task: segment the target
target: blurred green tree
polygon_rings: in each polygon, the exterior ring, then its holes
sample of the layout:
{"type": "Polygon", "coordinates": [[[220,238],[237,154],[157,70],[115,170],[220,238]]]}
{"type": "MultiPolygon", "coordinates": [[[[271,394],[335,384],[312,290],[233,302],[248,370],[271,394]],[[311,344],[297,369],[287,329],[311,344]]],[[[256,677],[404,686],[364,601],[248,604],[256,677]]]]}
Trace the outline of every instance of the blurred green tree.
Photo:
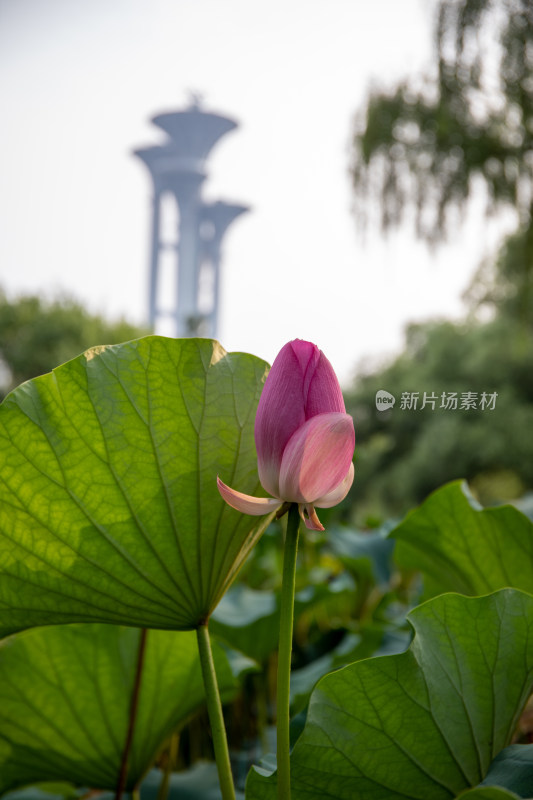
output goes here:
{"type": "Polygon", "coordinates": [[[405,351],[384,369],[364,373],[346,400],[355,417],[358,436],[358,475],[352,495],[355,503],[369,512],[402,513],[446,480],[463,477],[472,481],[484,501],[493,502],[515,496],[533,484],[533,348],[531,342],[533,323],[533,3],[529,0],[438,0],[436,7],[434,62],[429,74],[402,81],[390,91],[374,91],[356,122],[351,166],[358,219],[366,224],[377,199],[380,225],[385,232],[413,218],[417,235],[434,246],[446,240],[464,218],[465,206],[475,198],[484,197],[488,215],[510,208],[516,217],[516,231],[504,241],[497,253],[480,266],[466,294],[471,313],[462,324],[433,321],[408,327],[405,351]],[[498,392],[495,410],[448,410],[439,407],[442,392],[498,392]],[[378,412],[374,400],[379,388],[395,393],[397,404],[393,411],[378,412]],[[399,409],[401,392],[421,392],[417,411],[399,409]],[[424,392],[437,394],[436,408],[421,408],[424,392]],[[475,312],[482,306],[490,308],[490,322],[481,322],[475,312]]]}
{"type": "Polygon", "coordinates": [[[485,286],[486,293],[478,299],[499,305],[531,325],[533,318],[533,3],[529,0],[438,0],[436,12],[434,62],[427,74],[405,80],[389,91],[374,91],[357,120],[352,153],[352,171],[357,218],[365,223],[372,200],[379,200],[381,227],[386,230],[398,225],[409,215],[413,215],[418,236],[436,244],[464,219],[464,205],[474,197],[484,196],[488,214],[511,208],[516,215],[516,233],[493,262],[487,263],[476,284],[485,286]]]}
{"type": "Polygon", "coordinates": [[[346,392],[347,409],[355,418],[358,444],[356,455],[356,478],[350,497],[359,514],[403,514],[412,504],[420,502],[433,490],[450,479],[465,478],[477,489],[482,501],[490,503],[517,497],[533,485],[533,354],[529,334],[522,325],[504,316],[487,323],[435,321],[408,326],[405,351],[385,369],[361,376],[352,392],[346,392]],[[385,389],[396,397],[395,408],[378,412],[375,401],[376,392],[385,389]],[[401,408],[402,395],[418,393],[416,408],[401,408]],[[461,408],[462,395],[474,394],[476,408],[461,408]],[[496,393],[493,409],[488,402],[482,409],[481,398],[484,392],[487,396],[496,393]],[[448,398],[452,392],[457,393],[457,409],[448,398]]]}
{"type": "Polygon", "coordinates": [[[91,314],[78,302],[68,297],[47,301],[36,295],[21,296],[11,301],[0,290],[0,396],[2,397],[19,383],[48,371],[90,347],[99,344],[114,344],[141,336],[149,332],[122,320],[111,322],[98,315],[91,314]]]}

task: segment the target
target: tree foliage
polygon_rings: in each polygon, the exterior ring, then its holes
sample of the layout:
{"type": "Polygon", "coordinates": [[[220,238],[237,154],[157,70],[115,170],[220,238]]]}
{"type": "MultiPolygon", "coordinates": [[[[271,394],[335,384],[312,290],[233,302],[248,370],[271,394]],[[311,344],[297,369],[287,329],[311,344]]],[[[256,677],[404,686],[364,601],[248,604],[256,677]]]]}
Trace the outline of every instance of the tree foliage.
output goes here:
{"type": "Polygon", "coordinates": [[[459,324],[440,320],[408,327],[405,351],[384,370],[362,376],[353,392],[347,396],[347,409],[354,415],[359,443],[356,462],[356,479],[351,495],[356,508],[400,514],[444,482],[464,477],[478,485],[484,500],[491,502],[508,499],[533,485],[533,463],[529,431],[533,430],[533,353],[528,335],[521,326],[505,317],[482,325],[470,322],[459,324]],[[377,411],[375,400],[377,390],[386,389],[396,397],[396,404],[391,410],[377,411]],[[401,408],[401,398],[403,393],[419,393],[416,409],[401,408]],[[461,396],[469,392],[477,395],[477,408],[461,409],[461,396]],[[479,401],[483,392],[497,395],[494,408],[481,409],[479,401]],[[457,409],[442,407],[442,394],[458,393],[457,409]],[[434,404],[427,402],[424,409],[424,395],[436,397],[434,404]]]}
{"type": "Polygon", "coordinates": [[[112,322],[105,320],[102,316],[89,313],[80,303],[68,297],[47,301],[36,295],[21,296],[13,301],[0,291],[0,358],[3,368],[0,378],[0,395],[4,394],[23,381],[47,372],[92,346],[99,344],[114,344],[141,336],[146,331],[123,320],[112,322]]]}
{"type": "Polygon", "coordinates": [[[358,120],[353,142],[352,172],[358,215],[364,219],[372,199],[379,201],[381,227],[386,231],[414,217],[418,236],[433,244],[446,240],[464,218],[465,206],[483,190],[488,214],[507,208],[516,214],[516,228],[495,253],[481,264],[466,294],[472,312],[488,306],[490,321],[481,322],[475,312],[463,323],[434,322],[409,326],[404,353],[380,373],[363,375],[348,403],[356,416],[359,445],[359,476],[353,494],[389,511],[402,512],[444,481],[462,477],[485,483],[485,499],[494,502],[533,484],[531,443],[527,433],[533,423],[533,399],[531,337],[533,326],[533,4],[528,0],[439,0],[436,7],[434,59],[429,75],[405,79],[390,90],[373,93],[358,120]],[[420,409],[423,393],[455,392],[498,392],[494,411],[420,409]],[[375,393],[384,388],[398,397],[393,412],[376,411],[375,393]],[[399,409],[401,392],[420,392],[418,411],[399,409]],[[492,476],[501,476],[496,486],[486,487],[492,476]]]}
{"type": "Polygon", "coordinates": [[[364,113],[359,117],[353,141],[352,173],[358,219],[365,220],[372,200],[379,201],[381,224],[384,231],[398,225],[413,211],[418,236],[432,243],[445,239],[463,220],[465,204],[483,190],[488,213],[511,208],[516,214],[516,231],[495,259],[487,261],[474,283],[480,303],[501,303],[510,314],[531,325],[533,318],[533,4],[528,0],[439,0],[436,16],[434,62],[427,76],[405,79],[390,91],[378,91],[370,96],[364,113]]]}
{"type": "Polygon", "coordinates": [[[521,226],[530,225],[532,210],[533,153],[533,5],[527,0],[440,0],[437,11],[434,63],[428,77],[405,80],[391,90],[372,94],[354,136],[353,178],[357,196],[365,200],[369,192],[376,190],[381,206],[381,221],[384,228],[399,224],[409,206],[415,207],[418,233],[429,241],[441,238],[448,232],[449,213],[471,198],[476,178],[480,178],[486,189],[490,209],[510,206],[517,211],[521,226]]]}

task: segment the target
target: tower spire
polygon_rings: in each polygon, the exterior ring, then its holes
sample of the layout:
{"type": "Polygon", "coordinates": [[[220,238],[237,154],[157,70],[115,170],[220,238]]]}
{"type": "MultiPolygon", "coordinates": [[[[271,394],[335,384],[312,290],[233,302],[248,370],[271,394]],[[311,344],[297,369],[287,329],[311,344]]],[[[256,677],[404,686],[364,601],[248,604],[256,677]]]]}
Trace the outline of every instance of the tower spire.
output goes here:
{"type": "Polygon", "coordinates": [[[190,106],[183,110],[159,113],[151,121],[165,132],[166,140],[161,144],[137,149],[133,152],[148,167],[153,185],[152,223],[149,275],[148,312],[150,327],[155,328],[160,317],[169,316],[173,318],[175,335],[179,337],[200,335],[213,338],[217,336],[221,251],[222,239],[231,222],[247,210],[247,206],[230,204],[220,200],[209,204],[202,199],[202,188],[207,177],[206,162],[214,146],[224,135],[237,127],[237,123],[230,118],[204,110],[201,95],[190,92],[190,106]],[[176,245],[162,241],[162,216],[164,212],[162,198],[169,194],[177,206],[179,216],[176,245]],[[170,248],[173,253],[175,286],[174,297],[161,297],[162,251],[170,248]]]}

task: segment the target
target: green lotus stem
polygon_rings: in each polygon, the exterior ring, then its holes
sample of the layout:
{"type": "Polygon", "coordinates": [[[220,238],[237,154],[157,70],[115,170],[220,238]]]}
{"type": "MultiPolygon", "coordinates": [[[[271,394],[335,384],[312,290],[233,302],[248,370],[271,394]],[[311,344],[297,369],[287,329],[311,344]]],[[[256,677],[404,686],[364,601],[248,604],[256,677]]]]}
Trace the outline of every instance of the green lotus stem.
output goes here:
{"type": "Polygon", "coordinates": [[[197,626],[197,638],[204,685],[208,712],[221,792],[223,800],[235,800],[235,794],[222,708],[214,664],[207,622],[197,626]]]}
{"type": "Polygon", "coordinates": [[[300,520],[298,506],[294,502],[289,510],[284,549],[280,618],[280,627],[278,657],[277,703],[277,762],[278,800],[290,800],[290,737],[289,733],[290,717],[290,680],[293,628],[296,563],[300,520]]]}

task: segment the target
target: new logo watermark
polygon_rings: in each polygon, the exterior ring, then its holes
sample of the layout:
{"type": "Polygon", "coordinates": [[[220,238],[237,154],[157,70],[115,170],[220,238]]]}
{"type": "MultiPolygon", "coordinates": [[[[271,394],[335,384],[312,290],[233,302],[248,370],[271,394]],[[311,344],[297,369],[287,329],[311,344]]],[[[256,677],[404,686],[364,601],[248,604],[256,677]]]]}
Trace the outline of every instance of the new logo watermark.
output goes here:
{"type": "Polygon", "coordinates": [[[376,408],[380,411],[384,411],[393,408],[396,401],[394,395],[384,390],[379,390],[376,394],[375,402],[376,404],[376,408]]]}
{"type": "MultiPolygon", "coordinates": [[[[498,396],[498,392],[444,392],[438,393],[436,392],[402,392],[399,405],[399,410],[421,410],[427,408],[432,410],[439,409],[449,411],[464,410],[468,411],[472,410],[489,411],[494,410],[498,396]]],[[[378,411],[385,411],[393,408],[396,401],[395,397],[388,391],[381,389],[376,394],[375,403],[378,411]]]]}

